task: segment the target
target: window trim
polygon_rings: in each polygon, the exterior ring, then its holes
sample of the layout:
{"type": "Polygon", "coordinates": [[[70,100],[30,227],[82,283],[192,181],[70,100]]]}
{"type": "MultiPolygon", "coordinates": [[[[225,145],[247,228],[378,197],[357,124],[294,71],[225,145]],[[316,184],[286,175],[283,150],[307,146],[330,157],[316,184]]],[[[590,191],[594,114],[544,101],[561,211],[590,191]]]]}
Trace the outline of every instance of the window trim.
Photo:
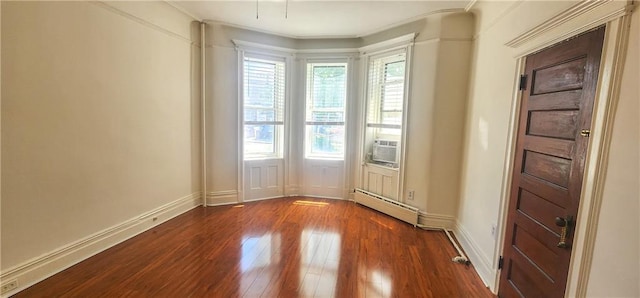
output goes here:
{"type": "Polygon", "coordinates": [[[403,52],[405,53],[405,77],[401,133],[399,137],[400,142],[398,168],[395,169],[399,172],[397,184],[397,198],[405,198],[405,193],[404,184],[406,168],[407,135],[408,131],[407,125],[410,114],[408,107],[409,105],[412,75],[412,57],[414,43],[415,33],[414,33],[360,48],[362,65],[360,74],[363,78],[363,84],[361,87],[360,106],[363,107],[360,111],[360,120],[361,126],[359,130],[360,138],[360,146],[358,155],[360,167],[357,178],[359,185],[364,185],[364,174],[367,163],[367,154],[368,150],[367,135],[368,100],[369,94],[369,74],[370,60],[403,52]]]}

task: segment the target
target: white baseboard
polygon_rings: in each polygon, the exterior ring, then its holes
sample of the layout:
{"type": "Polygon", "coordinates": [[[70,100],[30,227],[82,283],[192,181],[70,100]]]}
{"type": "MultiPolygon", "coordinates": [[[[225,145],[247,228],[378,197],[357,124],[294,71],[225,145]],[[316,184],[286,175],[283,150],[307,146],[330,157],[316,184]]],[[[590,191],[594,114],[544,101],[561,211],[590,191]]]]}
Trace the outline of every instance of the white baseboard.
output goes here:
{"type": "Polygon", "coordinates": [[[216,206],[236,204],[238,203],[238,190],[225,190],[227,191],[222,191],[208,192],[206,200],[206,206],[216,206]]]}
{"type": "Polygon", "coordinates": [[[252,199],[245,199],[244,202],[255,202],[267,200],[277,199],[286,198],[283,196],[273,196],[269,197],[260,198],[252,199]]]}
{"type": "Polygon", "coordinates": [[[0,281],[7,282],[16,280],[18,284],[17,288],[11,291],[3,293],[1,297],[8,297],[74,265],[111,247],[137,235],[198,206],[201,205],[201,193],[197,192],[164,205],[114,226],[62,247],[44,255],[40,256],[0,273],[0,281]]]}
{"type": "Polygon", "coordinates": [[[475,268],[477,273],[485,284],[495,295],[497,289],[494,289],[498,269],[492,265],[492,263],[488,257],[480,251],[479,247],[476,242],[459,222],[455,220],[455,228],[454,230],[458,241],[467,255],[467,256],[475,268]]]}
{"type": "Polygon", "coordinates": [[[418,220],[419,225],[428,229],[432,228],[435,229],[443,229],[452,230],[455,225],[455,218],[452,216],[439,214],[435,214],[419,211],[418,220]]]}
{"type": "Polygon", "coordinates": [[[344,198],[338,197],[325,196],[319,195],[315,195],[301,194],[300,197],[306,198],[323,199],[340,200],[345,200],[344,198]]]}
{"type": "Polygon", "coordinates": [[[285,186],[285,192],[284,190],[285,196],[298,196],[300,192],[300,187],[297,185],[287,185],[289,186],[285,186]]]}

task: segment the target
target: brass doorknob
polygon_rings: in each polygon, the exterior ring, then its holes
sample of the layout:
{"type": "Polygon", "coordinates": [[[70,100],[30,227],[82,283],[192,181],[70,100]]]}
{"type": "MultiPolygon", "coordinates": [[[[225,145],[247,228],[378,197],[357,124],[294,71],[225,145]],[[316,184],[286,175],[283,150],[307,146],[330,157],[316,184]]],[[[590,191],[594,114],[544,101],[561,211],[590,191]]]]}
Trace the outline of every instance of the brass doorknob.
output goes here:
{"type": "Polygon", "coordinates": [[[555,217],[555,224],[560,227],[561,227],[560,240],[557,244],[557,247],[561,248],[565,248],[567,247],[566,238],[568,230],[568,226],[569,227],[571,223],[572,217],[568,216],[567,219],[559,217],[555,217]]]}

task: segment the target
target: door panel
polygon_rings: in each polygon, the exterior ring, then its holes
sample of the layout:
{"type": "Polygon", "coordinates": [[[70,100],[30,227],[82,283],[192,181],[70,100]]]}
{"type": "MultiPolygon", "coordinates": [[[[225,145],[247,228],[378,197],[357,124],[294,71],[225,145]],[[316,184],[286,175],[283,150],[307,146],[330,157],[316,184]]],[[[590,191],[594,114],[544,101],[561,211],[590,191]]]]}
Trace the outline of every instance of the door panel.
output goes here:
{"type": "Polygon", "coordinates": [[[523,172],[537,178],[557,185],[566,188],[568,184],[571,161],[566,159],[544,154],[537,153],[533,151],[524,151],[523,164],[524,169],[523,172]]]}
{"type": "Polygon", "coordinates": [[[559,261],[558,255],[553,251],[554,249],[543,245],[537,240],[535,236],[529,233],[524,229],[518,228],[514,236],[514,247],[518,248],[522,253],[522,254],[527,256],[542,269],[542,271],[548,274],[553,279],[555,279],[557,275],[557,269],[554,265],[559,261]]]}
{"type": "Polygon", "coordinates": [[[337,198],[344,198],[345,194],[344,164],[344,160],[337,160],[305,159],[304,164],[303,184],[302,189],[302,195],[318,197],[337,198]]]}
{"type": "Polygon", "coordinates": [[[363,185],[364,190],[377,194],[393,200],[398,200],[398,170],[373,164],[366,164],[363,168],[365,177],[363,185]]]}
{"type": "Polygon", "coordinates": [[[564,62],[558,65],[546,68],[541,68],[534,70],[533,75],[534,82],[532,95],[555,92],[577,89],[581,89],[583,85],[586,59],[585,58],[569,62],[564,62]]]}
{"type": "Polygon", "coordinates": [[[569,139],[570,140],[574,139],[576,131],[575,130],[578,116],[579,116],[578,110],[565,110],[563,111],[532,111],[529,116],[530,117],[530,121],[528,129],[528,135],[541,136],[553,138],[569,139]]]}
{"type": "Polygon", "coordinates": [[[503,253],[504,261],[500,279],[499,297],[564,297],[572,247],[574,220],[579,204],[588,136],[582,136],[581,131],[590,128],[592,111],[604,34],[604,28],[600,28],[527,57],[525,69],[528,89],[523,91],[508,213],[506,234],[503,253]]]}
{"type": "Polygon", "coordinates": [[[548,110],[546,111],[561,110],[576,110],[580,108],[580,104],[582,96],[582,90],[572,90],[564,92],[556,93],[552,93],[537,95],[530,95],[527,104],[528,104],[527,109],[533,111],[541,111],[548,110]]]}
{"type": "Polygon", "coordinates": [[[284,163],[282,159],[267,159],[263,160],[248,160],[244,162],[245,189],[244,200],[249,201],[267,198],[281,197],[285,194],[283,192],[284,188],[283,184],[284,176],[283,165],[284,163]]]}
{"type": "Polygon", "coordinates": [[[524,189],[522,191],[521,189],[519,211],[531,218],[535,218],[542,225],[548,229],[560,234],[560,228],[555,225],[555,216],[552,214],[560,214],[563,212],[563,208],[540,197],[524,189]]]}

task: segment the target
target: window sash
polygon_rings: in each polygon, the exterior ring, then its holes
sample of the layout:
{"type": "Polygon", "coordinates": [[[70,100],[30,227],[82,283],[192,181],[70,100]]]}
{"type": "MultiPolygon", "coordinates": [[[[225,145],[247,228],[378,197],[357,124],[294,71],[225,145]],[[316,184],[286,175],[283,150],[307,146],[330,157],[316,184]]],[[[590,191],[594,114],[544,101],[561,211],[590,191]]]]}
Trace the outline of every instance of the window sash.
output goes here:
{"type": "Polygon", "coordinates": [[[243,83],[244,147],[244,159],[254,159],[277,158],[282,157],[284,134],[285,82],[285,61],[248,57],[244,57],[243,62],[243,83]]]}
{"type": "Polygon", "coordinates": [[[345,119],[346,115],[348,63],[307,63],[307,73],[305,107],[305,142],[306,146],[305,153],[305,158],[314,159],[344,159],[345,135],[345,119]],[[325,74],[319,73],[318,69],[326,69],[325,74]]]}
{"type": "Polygon", "coordinates": [[[320,124],[316,125],[306,125],[306,133],[307,143],[306,158],[313,159],[344,159],[344,148],[345,144],[344,140],[345,132],[345,126],[342,124],[335,125],[331,124],[320,124]]]}
{"type": "Polygon", "coordinates": [[[366,125],[368,127],[384,129],[384,133],[400,135],[401,131],[404,108],[405,88],[406,66],[406,53],[397,53],[389,56],[371,58],[369,63],[368,80],[367,114],[366,125]],[[391,70],[400,71],[395,73],[390,73],[391,70]],[[400,113],[399,117],[392,115],[400,113]],[[396,63],[402,63],[400,66],[396,63]],[[393,68],[389,67],[393,64],[393,68]]]}

